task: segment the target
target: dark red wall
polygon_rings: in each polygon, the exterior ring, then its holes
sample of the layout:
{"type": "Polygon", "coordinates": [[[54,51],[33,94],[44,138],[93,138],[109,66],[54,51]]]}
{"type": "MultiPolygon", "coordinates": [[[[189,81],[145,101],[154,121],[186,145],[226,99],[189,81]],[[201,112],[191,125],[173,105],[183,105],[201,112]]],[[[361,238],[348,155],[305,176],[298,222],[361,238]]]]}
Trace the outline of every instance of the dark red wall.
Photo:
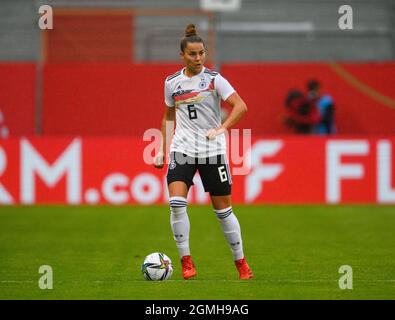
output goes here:
{"type": "MultiPolygon", "coordinates": [[[[145,64],[139,65],[128,63],[49,63],[44,66],[43,87],[42,133],[50,135],[142,135],[147,128],[159,128],[164,109],[163,86],[166,76],[178,70],[182,66],[177,64],[145,64]]],[[[395,91],[393,87],[395,80],[395,61],[385,63],[369,63],[341,64],[339,70],[327,63],[305,63],[229,64],[223,65],[221,72],[231,83],[247,103],[249,111],[238,127],[252,128],[254,134],[284,134],[289,133],[281,121],[284,98],[290,88],[302,89],[309,78],[318,78],[322,83],[324,92],[330,93],[335,101],[338,132],[342,134],[395,134],[395,91]]],[[[35,98],[35,65],[27,63],[15,64],[2,63],[0,67],[0,107],[5,116],[6,124],[13,135],[34,134],[35,98]]]]}
{"type": "Polygon", "coordinates": [[[102,15],[67,15],[57,14],[55,9],[54,22],[54,29],[46,33],[46,48],[45,53],[47,62],[92,62],[94,61],[129,62],[133,60],[133,20],[131,15],[114,15],[110,16],[102,15]]]}
{"type": "Polygon", "coordinates": [[[144,65],[122,64],[105,64],[101,63],[85,64],[69,63],[71,64],[47,64],[44,69],[43,134],[92,135],[142,135],[147,128],[159,128],[164,110],[163,86],[166,77],[179,69],[180,65],[144,65]]]}
{"type": "Polygon", "coordinates": [[[285,63],[257,64],[228,64],[223,66],[222,73],[233,85],[246,102],[250,110],[246,116],[240,123],[240,127],[251,127],[253,132],[261,134],[282,134],[288,132],[281,120],[285,95],[290,88],[304,89],[307,79],[315,78],[321,81],[323,93],[328,93],[333,96],[336,107],[336,120],[339,134],[395,134],[395,62],[387,63],[355,63],[341,64],[342,73],[337,73],[330,63],[285,63]],[[377,93],[389,97],[387,106],[379,100],[377,93]],[[354,82],[350,83],[351,76],[354,82]]]}
{"type": "Polygon", "coordinates": [[[34,119],[35,115],[35,64],[31,63],[2,63],[0,66],[0,109],[1,109],[5,119],[5,125],[8,127],[10,135],[22,135],[33,134],[35,123],[34,119]]]}

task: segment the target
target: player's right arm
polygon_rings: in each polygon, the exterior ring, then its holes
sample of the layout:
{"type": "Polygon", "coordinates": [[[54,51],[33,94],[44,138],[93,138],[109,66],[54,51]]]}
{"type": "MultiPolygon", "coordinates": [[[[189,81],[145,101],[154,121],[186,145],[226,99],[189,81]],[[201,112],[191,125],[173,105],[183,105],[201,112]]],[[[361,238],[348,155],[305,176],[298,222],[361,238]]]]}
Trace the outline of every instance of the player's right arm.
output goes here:
{"type": "Polygon", "coordinates": [[[167,153],[168,148],[166,147],[171,140],[174,131],[175,113],[175,107],[170,107],[166,105],[164,115],[162,119],[161,128],[161,144],[158,152],[154,158],[154,166],[157,168],[163,168],[164,164],[164,158],[167,153]]]}

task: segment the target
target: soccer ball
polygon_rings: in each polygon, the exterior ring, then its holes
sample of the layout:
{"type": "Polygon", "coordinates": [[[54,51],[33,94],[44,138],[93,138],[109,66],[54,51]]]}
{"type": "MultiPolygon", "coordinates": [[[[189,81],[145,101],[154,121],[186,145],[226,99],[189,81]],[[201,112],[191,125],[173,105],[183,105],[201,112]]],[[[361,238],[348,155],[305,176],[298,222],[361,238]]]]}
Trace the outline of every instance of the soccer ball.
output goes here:
{"type": "Polygon", "coordinates": [[[172,263],[169,257],[168,257],[163,253],[156,252],[150,254],[145,258],[141,268],[143,275],[146,280],[158,281],[162,281],[170,279],[171,275],[172,275],[173,271],[172,263]]]}

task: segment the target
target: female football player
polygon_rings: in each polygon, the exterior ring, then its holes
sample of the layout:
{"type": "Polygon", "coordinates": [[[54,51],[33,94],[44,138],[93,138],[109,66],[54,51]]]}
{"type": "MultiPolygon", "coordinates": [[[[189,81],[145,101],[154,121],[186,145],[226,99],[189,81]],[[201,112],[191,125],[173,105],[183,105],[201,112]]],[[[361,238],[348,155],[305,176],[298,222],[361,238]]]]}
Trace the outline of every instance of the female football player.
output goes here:
{"type": "Polygon", "coordinates": [[[180,55],[185,65],[183,69],[167,77],[164,84],[165,102],[165,112],[161,126],[162,140],[160,151],[155,155],[154,166],[161,169],[164,165],[164,157],[166,153],[166,140],[170,140],[165,133],[174,131],[174,119],[176,123],[174,135],[170,148],[170,160],[167,173],[167,181],[170,199],[170,224],[182,264],[182,271],[184,279],[188,279],[196,275],[196,270],[191,258],[189,243],[189,237],[190,225],[187,213],[187,196],[189,188],[193,185],[193,177],[198,170],[205,190],[209,192],[214,210],[219,220],[226,239],[231,249],[236,267],[239,273],[239,279],[251,279],[253,274],[244,257],[240,227],[238,220],[233,212],[231,204],[231,190],[232,180],[227,161],[225,131],[235,125],[247,111],[246,105],[227,80],[218,73],[204,67],[206,52],[205,45],[201,37],[197,35],[195,26],[191,24],[186,27],[185,35],[180,44],[181,49],[180,55]],[[221,125],[220,98],[232,106],[232,111],[221,125]]]}

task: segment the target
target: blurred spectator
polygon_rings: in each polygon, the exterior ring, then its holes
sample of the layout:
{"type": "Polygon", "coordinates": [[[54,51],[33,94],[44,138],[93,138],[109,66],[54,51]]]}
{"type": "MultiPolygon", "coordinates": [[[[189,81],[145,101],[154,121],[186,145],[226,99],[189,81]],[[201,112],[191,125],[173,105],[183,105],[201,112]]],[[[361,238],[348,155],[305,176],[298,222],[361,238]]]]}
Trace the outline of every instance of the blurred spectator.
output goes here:
{"type": "Polygon", "coordinates": [[[334,118],[334,105],[333,98],[327,94],[321,95],[321,86],[318,80],[312,79],[307,82],[307,96],[311,104],[315,105],[318,111],[320,120],[313,128],[313,133],[322,135],[327,134],[332,134],[336,133],[336,128],[334,118]]]}
{"type": "Polygon", "coordinates": [[[314,103],[310,103],[310,100],[299,90],[292,89],[288,93],[286,97],[285,105],[286,109],[285,121],[286,125],[293,129],[296,133],[305,134],[309,134],[313,132],[314,127],[319,121],[319,114],[316,107],[314,103]]]}
{"type": "Polygon", "coordinates": [[[0,108],[0,138],[6,139],[9,135],[9,132],[7,126],[5,125],[5,121],[4,116],[1,110],[0,108]]]}

